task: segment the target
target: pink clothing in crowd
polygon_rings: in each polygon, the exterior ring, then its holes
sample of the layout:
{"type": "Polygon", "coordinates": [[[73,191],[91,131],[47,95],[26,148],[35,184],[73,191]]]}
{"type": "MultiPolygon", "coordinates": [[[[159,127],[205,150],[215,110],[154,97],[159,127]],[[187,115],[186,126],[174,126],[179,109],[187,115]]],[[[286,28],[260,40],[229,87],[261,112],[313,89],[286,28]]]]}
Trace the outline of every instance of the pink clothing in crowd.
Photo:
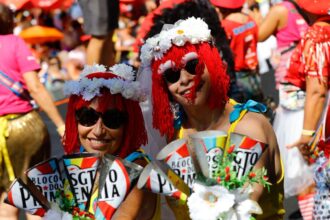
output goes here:
{"type": "MultiPolygon", "coordinates": [[[[27,72],[36,70],[40,68],[34,57],[29,49],[26,45],[24,41],[18,37],[14,35],[0,35],[0,71],[4,72],[7,75],[15,81],[19,81],[23,86],[26,90],[26,85],[22,75],[27,72]]],[[[24,100],[20,98],[7,88],[0,84],[0,116],[12,113],[24,113],[28,112],[32,110],[32,106],[28,100],[24,100]]]]}
{"type": "Polygon", "coordinates": [[[280,4],[287,8],[288,13],[287,24],[286,26],[277,31],[276,35],[277,43],[278,47],[280,48],[289,46],[294,42],[298,43],[298,42],[304,35],[308,27],[308,25],[304,19],[299,13],[291,2],[287,1],[285,1],[281,3],[280,4]]]}
{"type": "Polygon", "coordinates": [[[278,48],[276,51],[276,54],[281,54],[278,66],[276,68],[275,72],[275,76],[276,88],[279,88],[279,85],[283,80],[286,74],[293,48],[291,50],[287,50],[290,46],[297,44],[307,31],[308,25],[304,19],[299,13],[291,2],[285,1],[279,4],[283,5],[287,9],[288,13],[287,24],[286,26],[277,31],[276,36],[278,48]],[[286,52],[282,52],[286,50],[286,52]]]}

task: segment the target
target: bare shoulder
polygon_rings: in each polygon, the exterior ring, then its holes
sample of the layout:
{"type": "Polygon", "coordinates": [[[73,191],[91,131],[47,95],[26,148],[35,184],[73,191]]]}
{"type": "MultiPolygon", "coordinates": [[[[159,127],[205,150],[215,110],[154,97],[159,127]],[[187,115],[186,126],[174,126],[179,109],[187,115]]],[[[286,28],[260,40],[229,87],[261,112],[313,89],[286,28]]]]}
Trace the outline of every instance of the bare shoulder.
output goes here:
{"type": "Polygon", "coordinates": [[[278,15],[285,15],[288,11],[286,7],[284,5],[280,4],[275,4],[277,5],[272,6],[269,12],[270,13],[278,15]]]}
{"type": "Polygon", "coordinates": [[[268,120],[264,115],[260,113],[248,112],[241,120],[237,125],[235,131],[242,134],[246,135],[252,138],[268,144],[273,144],[275,137],[275,135],[272,127],[268,120]]]}

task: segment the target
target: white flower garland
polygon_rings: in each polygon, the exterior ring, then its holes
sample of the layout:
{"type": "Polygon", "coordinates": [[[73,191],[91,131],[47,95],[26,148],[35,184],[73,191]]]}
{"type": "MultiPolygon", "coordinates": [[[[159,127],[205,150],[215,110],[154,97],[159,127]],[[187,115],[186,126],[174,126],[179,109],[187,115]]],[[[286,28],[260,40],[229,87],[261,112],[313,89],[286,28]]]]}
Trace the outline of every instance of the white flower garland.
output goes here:
{"type": "Polygon", "coordinates": [[[101,88],[108,88],[111,94],[121,94],[124,98],[133,100],[138,101],[145,101],[146,92],[140,87],[140,82],[134,81],[134,72],[132,67],[125,64],[116,64],[110,68],[110,72],[118,76],[118,78],[114,78],[108,79],[98,78],[88,79],[86,76],[92,73],[101,72],[107,72],[105,66],[96,64],[92,66],[85,66],[82,72],[81,77],[78,81],[69,81],[65,83],[64,90],[65,95],[77,95],[82,96],[84,100],[88,101],[92,100],[95,96],[100,96],[101,88]]]}
{"type": "Polygon", "coordinates": [[[167,51],[174,45],[179,46],[184,46],[188,42],[192,44],[198,44],[204,42],[208,42],[212,41],[211,31],[206,23],[200,18],[191,17],[185,20],[180,20],[173,24],[165,24],[161,32],[153,37],[147,39],[145,43],[141,48],[141,53],[140,57],[141,61],[141,65],[139,75],[139,80],[142,84],[143,88],[151,94],[150,88],[151,82],[151,70],[150,66],[153,59],[157,60],[162,58],[167,51]]]}
{"type": "Polygon", "coordinates": [[[173,25],[168,24],[164,26],[161,32],[157,35],[151,38],[147,39],[145,44],[141,48],[141,57],[142,66],[146,66],[150,65],[152,59],[161,59],[166,52],[173,46],[171,45],[181,46],[185,45],[185,43],[189,42],[192,44],[198,44],[204,42],[212,41],[211,32],[206,23],[200,18],[191,17],[185,20],[180,20],[173,25]]]}

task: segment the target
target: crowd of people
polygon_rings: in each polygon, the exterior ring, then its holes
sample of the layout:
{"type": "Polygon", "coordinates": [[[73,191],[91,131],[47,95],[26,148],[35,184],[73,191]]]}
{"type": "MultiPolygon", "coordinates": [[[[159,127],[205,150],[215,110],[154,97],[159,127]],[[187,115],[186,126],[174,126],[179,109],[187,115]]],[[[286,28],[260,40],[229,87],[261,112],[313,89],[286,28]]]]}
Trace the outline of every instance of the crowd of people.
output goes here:
{"type": "MultiPolygon", "coordinates": [[[[65,154],[83,152],[109,154],[146,166],[164,146],[178,139],[185,138],[200,131],[217,130],[225,132],[228,138],[235,132],[266,144],[253,168],[267,168],[270,187],[268,191],[259,184],[254,184],[251,199],[258,202],[264,212],[255,219],[283,219],[286,212],[290,214],[297,210],[285,210],[283,200],[296,195],[299,209],[295,214],[304,220],[321,219],[330,219],[330,173],[324,173],[330,165],[328,76],[330,72],[330,0],[318,0],[249,1],[243,0],[137,0],[131,1],[111,0],[78,0],[70,8],[45,11],[34,8],[13,10],[0,3],[0,135],[1,186],[0,219],[18,219],[18,210],[4,203],[6,191],[15,177],[24,176],[24,171],[30,166],[50,157],[50,144],[48,131],[38,113],[38,108],[42,109],[56,126],[58,133],[62,143],[65,154]],[[34,25],[54,27],[64,34],[60,40],[44,39],[34,43],[26,43],[19,33],[34,25]],[[68,106],[65,121],[56,108],[55,101],[66,100],[68,106]],[[269,71],[262,74],[274,79],[272,84],[264,84],[260,71],[266,64],[269,71]],[[271,37],[276,37],[275,45],[260,50],[259,45],[271,37]],[[265,91],[270,88],[277,92],[268,97],[265,91]],[[270,6],[266,13],[261,12],[263,4],[270,6]]],[[[112,219],[157,219],[170,218],[169,211],[177,219],[189,219],[188,204],[170,197],[164,202],[155,194],[141,190],[134,186],[112,219]]],[[[29,214],[27,219],[39,219],[29,214]]]]}

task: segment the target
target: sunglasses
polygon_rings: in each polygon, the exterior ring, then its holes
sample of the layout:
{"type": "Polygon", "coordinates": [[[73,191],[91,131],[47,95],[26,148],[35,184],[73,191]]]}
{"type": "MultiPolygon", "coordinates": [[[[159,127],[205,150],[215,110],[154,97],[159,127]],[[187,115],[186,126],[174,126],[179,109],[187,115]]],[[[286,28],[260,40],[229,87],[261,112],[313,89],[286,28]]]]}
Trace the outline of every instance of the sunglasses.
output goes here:
{"type": "Polygon", "coordinates": [[[99,118],[101,117],[102,119],[103,124],[108,128],[113,129],[117,129],[121,127],[122,125],[126,123],[128,117],[126,112],[120,111],[117,109],[112,109],[108,110],[103,113],[98,112],[92,108],[84,107],[82,108],[77,110],[76,113],[76,118],[79,124],[84,125],[82,126],[90,127],[96,124],[99,118]]]}
{"type": "MultiPolygon", "coordinates": [[[[180,79],[181,73],[181,69],[171,68],[169,68],[163,72],[163,78],[169,83],[175,83],[180,79]]],[[[199,60],[197,59],[193,59],[189,61],[188,61],[183,68],[190,74],[192,75],[196,75],[196,68],[199,62],[199,60]]]]}

